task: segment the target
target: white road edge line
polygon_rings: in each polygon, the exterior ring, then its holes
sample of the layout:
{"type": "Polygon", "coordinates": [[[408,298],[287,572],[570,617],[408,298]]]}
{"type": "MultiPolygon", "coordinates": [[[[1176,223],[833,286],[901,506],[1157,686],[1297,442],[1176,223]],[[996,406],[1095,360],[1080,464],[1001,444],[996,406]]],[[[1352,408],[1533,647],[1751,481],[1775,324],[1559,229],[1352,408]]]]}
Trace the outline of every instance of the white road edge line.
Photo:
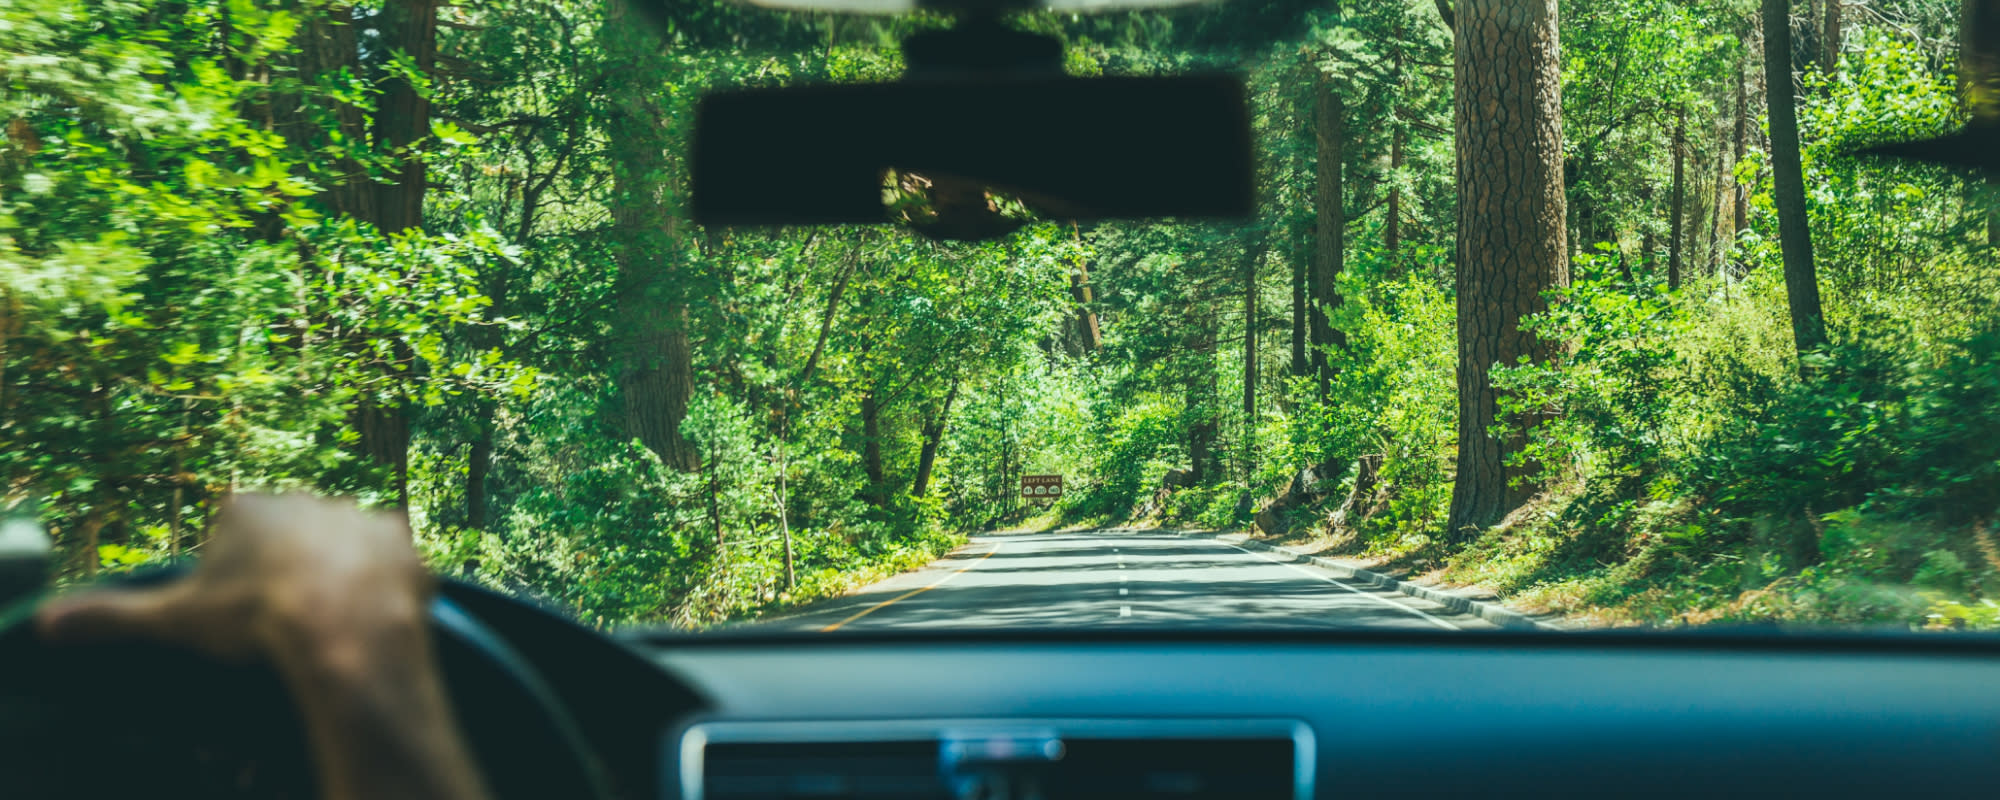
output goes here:
{"type": "Polygon", "coordinates": [[[1384,598],[1378,595],[1363,591],[1336,579],[1317,573],[1295,564],[1275,559],[1261,553],[1244,548],[1229,542],[1216,541],[1215,543],[1222,544],[1242,552],[1327,582],[1391,607],[1414,614],[1438,626],[1448,630],[1462,630],[1458,626],[1413,607],[1384,598]]]}

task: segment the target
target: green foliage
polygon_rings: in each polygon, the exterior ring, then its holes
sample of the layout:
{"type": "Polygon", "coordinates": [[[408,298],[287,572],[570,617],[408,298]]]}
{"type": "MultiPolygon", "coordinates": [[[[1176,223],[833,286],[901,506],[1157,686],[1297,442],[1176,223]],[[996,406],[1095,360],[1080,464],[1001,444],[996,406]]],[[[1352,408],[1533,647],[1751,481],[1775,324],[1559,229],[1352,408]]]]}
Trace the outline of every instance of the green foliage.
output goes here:
{"type": "Polygon", "coordinates": [[[967,530],[1022,521],[1021,474],[1064,475],[1063,520],[1101,522],[1147,516],[1213,528],[1246,525],[1258,503],[1312,467],[1322,498],[1291,516],[1346,548],[1618,621],[1828,620],[1993,628],[2000,465],[1999,262],[1986,240],[1991,196],[1948,170],[1845,156],[1862,144],[1932,135],[1957,126],[1950,3],[1899,3],[1850,24],[1838,70],[1800,70],[1810,220],[1833,345],[1803,358],[1793,353],[1759,124],[1748,11],[1739,4],[1604,0],[1563,9],[1563,108],[1573,279],[1527,327],[1556,346],[1550,361],[1499,367],[1504,425],[1535,499],[1467,545],[1445,541],[1458,413],[1451,36],[1423,0],[1339,8],[1283,3],[1095,16],[1021,14],[1015,24],[1061,37],[1072,73],[1142,75],[1221,67],[1245,76],[1257,146],[1260,211],[1249,221],[1032,222],[1004,242],[944,245],[893,228],[703,229],[686,218],[686,141],[693,100],[714,87],[887,80],[901,72],[900,35],[944,21],[786,15],[728,3],[675,3],[649,28],[622,2],[484,0],[442,8],[435,65],[362,17],[323,4],[217,0],[162,6],[112,0],[19,0],[0,14],[0,496],[44,495],[72,578],[195,549],[217,500],[240,487],[295,487],[398,504],[396,452],[408,455],[408,512],[426,556],[443,571],[539,594],[591,621],[706,625],[789,607],[934,558],[967,530]],[[1319,87],[1341,99],[1344,260],[1325,390],[1292,351],[1293,292],[1315,254],[1319,87]],[[669,355],[634,331],[685,335],[687,358],[655,385],[632,376],[669,355]],[[387,135],[412,93],[430,104],[415,131],[387,135]],[[1683,225],[1674,243],[1668,187],[1683,164],[1683,225]],[[663,460],[647,443],[683,441],[696,458],[663,460]],[[386,418],[410,429],[382,453],[386,418]],[[397,203],[422,207],[421,220],[392,221],[397,203]],[[1668,252],[1683,256],[1677,288],[1664,270],[1668,252]]]}

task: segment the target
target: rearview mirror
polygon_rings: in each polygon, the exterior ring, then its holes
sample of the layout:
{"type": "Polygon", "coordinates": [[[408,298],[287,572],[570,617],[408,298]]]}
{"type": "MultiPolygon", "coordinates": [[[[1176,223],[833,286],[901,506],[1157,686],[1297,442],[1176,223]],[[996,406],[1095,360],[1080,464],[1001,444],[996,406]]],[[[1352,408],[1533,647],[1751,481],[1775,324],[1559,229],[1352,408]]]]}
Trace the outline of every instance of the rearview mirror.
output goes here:
{"type": "MultiPolygon", "coordinates": [[[[924,186],[955,187],[950,195],[963,195],[965,187],[984,187],[984,196],[1009,195],[1038,215],[1066,219],[1242,216],[1253,208],[1253,177],[1250,129],[1243,84],[1231,75],[1083,79],[1043,75],[968,75],[880,84],[815,86],[738,91],[709,95],[698,105],[692,155],[692,212],[700,223],[718,225],[854,224],[886,222],[885,194],[895,194],[888,175],[920,176],[924,186]]],[[[928,232],[941,238],[978,239],[1004,233],[1009,226],[960,221],[928,232]]],[[[940,195],[939,206],[958,202],[940,195]]]]}

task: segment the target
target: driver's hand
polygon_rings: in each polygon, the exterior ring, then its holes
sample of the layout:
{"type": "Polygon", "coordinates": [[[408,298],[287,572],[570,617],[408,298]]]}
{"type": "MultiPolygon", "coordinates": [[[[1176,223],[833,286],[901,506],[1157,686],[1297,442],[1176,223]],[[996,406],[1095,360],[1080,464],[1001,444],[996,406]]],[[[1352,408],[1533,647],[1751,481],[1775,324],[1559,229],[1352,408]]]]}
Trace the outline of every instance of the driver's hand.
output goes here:
{"type": "Polygon", "coordinates": [[[404,516],[362,511],[350,502],[295,495],[244,495],[231,499],[221,511],[201,561],[186,578],[158,588],[85,591],[44,605],[37,617],[41,634],[54,641],[145,639],[194,648],[220,658],[265,660],[277,669],[297,702],[318,767],[322,797],[331,799],[481,800],[489,796],[451,713],[433,652],[426,617],[432,583],[414,549],[404,516]]]}
{"type": "Polygon", "coordinates": [[[351,502],[294,495],[237,495],[222,507],[203,557],[188,578],[152,590],[89,591],[53,601],[42,609],[38,620],[44,636],[57,641],[140,638],[187,646],[233,661],[264,657],[286,668],[298,657],[346,657],[348,648],[405,644],[395,633],[421,627],[432,584],[413,548],[403,515],[363,512],[351,502]]]}

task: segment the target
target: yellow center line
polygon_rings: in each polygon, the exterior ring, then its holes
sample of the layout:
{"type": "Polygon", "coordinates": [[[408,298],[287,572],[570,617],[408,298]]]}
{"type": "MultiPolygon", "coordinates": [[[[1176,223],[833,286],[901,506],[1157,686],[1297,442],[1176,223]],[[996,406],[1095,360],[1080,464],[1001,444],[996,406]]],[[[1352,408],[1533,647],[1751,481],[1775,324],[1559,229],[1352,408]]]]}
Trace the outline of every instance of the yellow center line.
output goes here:
{"type": "Polygon", "coordinates": [[[878,603],[837,622],[821,628],[819,632],[830,632],[885,607],[910,597],[935,588],[964,572],[968,571],[1000,549],[1001,543],[996,542],[991,549],[970,564],[946,575],[931,584],[878,603]]]}

